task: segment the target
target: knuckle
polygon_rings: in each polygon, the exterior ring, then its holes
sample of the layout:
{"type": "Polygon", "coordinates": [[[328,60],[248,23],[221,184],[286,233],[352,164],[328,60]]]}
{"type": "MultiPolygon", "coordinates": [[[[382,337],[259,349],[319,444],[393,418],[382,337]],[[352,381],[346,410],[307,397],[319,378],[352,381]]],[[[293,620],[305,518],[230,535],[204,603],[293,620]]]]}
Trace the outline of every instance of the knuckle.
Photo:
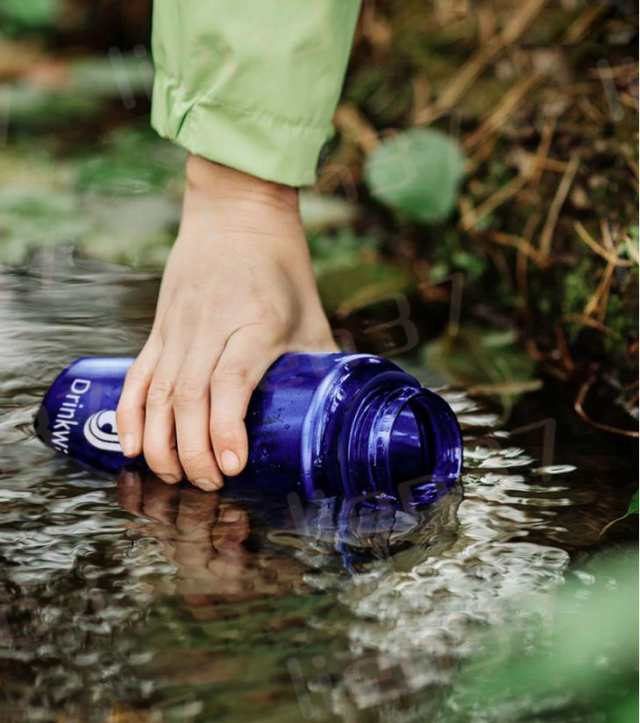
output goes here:
{"type": "Polygon", "coordinates": [[[252,380],[252,376],[250,368],[244,363],[222,364],[216,371],[213,377],[213,383],[214,387],[226,387],[230,385],[234,387],[239,387],[243,388],[249,386],[252,380]]]}
{"type": "Polygon", "coordinates": [[[168,404],[171,400],[173,389],[173,385],[167,381],[158,379],[154,379],[150,385],[147,397],[147,403],[152,406],[162,406],[168,404]]]}
{"type": "Polygon", "coordinates": [[[208,452],[202,449],[185,448],[179,451],[180,460],[187,468],[201,468],[206,466],[210,466],[211,462],[210,456],[208,452]]]}
{"type": "Polygon", "coordinates": [[[116,412],[118,419],[138,410],[143,406],[142,401],[137,398],[123,392],[121,395],[116,408],[116,412]]]}
{"type": "Polygon", "coordinates": [[[240,446],[243,439],[243,423],[239,411],[227,409],[215,415],[215,419],[212,420],[210,427],[210,435],[215,447],[219,450],[229,447],[236,448],[240,446]]]}
{"type": "Polygon", "coordinates": [[[179,450],[179,455],[180,463],[189,479],[201,477],[208,478],[215,478],[217,475],[217,468],[212,454],[209,450],[203,449],[186,448],[179,450]]]}
{"type": "Polygon", "coordinates": [[[125,385],[130,387],[144,384],[147,382],[149,375],[146,370],[134,362],[134,363],[128,370],[125,376],[125,385]]]}
{"type": "Polygon", "coordinates": [[[206,390],[206,386],[194,379],[188,377],[179,379],[175,387],[174,394],[174,400],[177,405],[188,405],[200,401],[205,398],[206,390]]]}

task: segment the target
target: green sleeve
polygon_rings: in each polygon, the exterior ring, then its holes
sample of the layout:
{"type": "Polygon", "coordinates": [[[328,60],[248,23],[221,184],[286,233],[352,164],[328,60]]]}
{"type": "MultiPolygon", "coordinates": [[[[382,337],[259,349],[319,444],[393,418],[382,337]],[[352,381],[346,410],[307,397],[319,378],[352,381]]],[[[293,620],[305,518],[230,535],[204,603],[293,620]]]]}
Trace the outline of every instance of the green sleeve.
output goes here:
{"type": "Polygon", "coordinates": [[[332,118],[340,93],[361,0],[155,0],[153,22],[153,50],[156,72],[153,92],[152,125],[161,135],[178,143],[193,153],[262,178],[294,186],[313,184],[320,150],[333,133],[332,118]]]}

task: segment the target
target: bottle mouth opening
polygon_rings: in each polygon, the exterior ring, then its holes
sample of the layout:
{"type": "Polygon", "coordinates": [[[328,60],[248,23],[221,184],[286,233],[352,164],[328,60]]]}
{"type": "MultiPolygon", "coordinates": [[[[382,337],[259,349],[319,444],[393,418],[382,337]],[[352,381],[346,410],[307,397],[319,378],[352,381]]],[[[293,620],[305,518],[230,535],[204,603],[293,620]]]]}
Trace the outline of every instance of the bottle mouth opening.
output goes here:
{"type": "Polygon", "coordinates": [[[460,475],[462,464],[462,442],[460,430],[454,414],[448,405],[442,398],[428,390],[406,387],[389,393],[372,423],[369,439],[369,466],[376,489],[399,498],[411,507],[432,502],[450,489],[460,475]]]}

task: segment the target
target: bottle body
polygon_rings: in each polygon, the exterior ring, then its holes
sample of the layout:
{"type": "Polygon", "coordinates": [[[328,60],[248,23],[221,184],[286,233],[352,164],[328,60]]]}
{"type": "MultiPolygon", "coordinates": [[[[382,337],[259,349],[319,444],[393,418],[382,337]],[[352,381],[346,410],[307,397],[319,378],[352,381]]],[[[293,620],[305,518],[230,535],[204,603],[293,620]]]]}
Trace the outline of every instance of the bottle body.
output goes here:
{"type": "MultiPolygon", "coordinates": [[[[319,495],[357,497],[380,495],[402,498],[402,483],[409,489],[411,504],[423,503],[443,493],[459,476],[462,460],[462,443],[455,415],[443,399],[423,387],[391,361],[373,355],[335,353],[319,354],[291,353],[283,355],[272,365],[253,394],[245,418],[249,440],[249,461],[243,474],[229,480],[226,486],[282,496],[295,492],[308,499],[319,495]]],[[[127,369],[134,360],[126,358],[83,358],[74,363],[58,376],[46,396],[35,423],[38,435],[50,446],[92,467],[115,472],[131,462],[121,452],[115,424],[115,412],[127,369]]]]}

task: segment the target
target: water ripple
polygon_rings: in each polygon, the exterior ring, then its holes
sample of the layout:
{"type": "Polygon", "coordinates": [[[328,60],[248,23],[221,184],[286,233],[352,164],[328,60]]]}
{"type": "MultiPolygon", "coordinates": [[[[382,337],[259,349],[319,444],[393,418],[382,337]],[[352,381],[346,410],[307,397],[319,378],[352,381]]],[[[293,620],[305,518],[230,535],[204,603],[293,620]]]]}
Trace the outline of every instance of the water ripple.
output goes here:
{"type": "MultiPolygon", "coordinates": [[[[72,357],[84,354],[130,354],[139,348],[152,315],[156,282],[150,276],[80,264],[66,256],[61,270],[44,262],[26,274],[0,274],[0,655],[3,677],[2,709],[13,720],[126,720],[144,710],[145,720],[175,719],[246,720],[264,700],[265,721],[298,720],[309,695],[321,702],[318,715],[359,721],[359,711],[388,703],[425,688],[432,692],[454,680],[457,664],[476,648],[478,631],[515,622],[528,630],[525,600],[542,599],[563,582],[569,566],[568,540],[595,541],[608,513],[604,489],[556,450],[556,463],[543,463],[527,445],[514,446],[510,429],[497,429],[498,414],[461,390],[443,390],[459,416],[465,436],[465,471],[460,486],[422,518],[401,514],[363,536],[340,540],[326,510],[320,510],[306,531],[268,529],[258,510],[239,502],[229,506],[235,523],[205,529],[204,538],[180,516],[188,492],[144,484],[140,501],[123,502],[113,481],[99,479],[52,454],[33,439],[30,422],[47,383],[72,357]],[[235,702],[233,716],[220,699],[221,690],[235,702]],[[164,503],[148,500],[154,488],[164,503]]],[[[206,494],[188,503],[209,504],[206,494]]]]}

